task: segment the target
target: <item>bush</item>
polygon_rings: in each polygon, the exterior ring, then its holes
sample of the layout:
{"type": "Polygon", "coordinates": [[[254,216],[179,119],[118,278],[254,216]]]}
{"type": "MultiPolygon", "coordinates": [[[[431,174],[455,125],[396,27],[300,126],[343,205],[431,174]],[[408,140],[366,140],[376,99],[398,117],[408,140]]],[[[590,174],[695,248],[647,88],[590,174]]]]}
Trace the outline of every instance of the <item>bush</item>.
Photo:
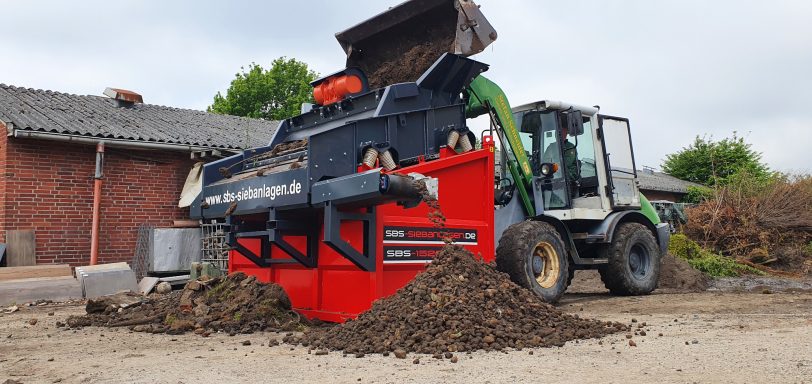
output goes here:
{"type": "Polygon", "coordinates": [[[763,275],[763,272],[750,266],[738,263],[733,259],[716,254],[704,249],[699,244],[689,239],[685,234],[676,234],[671,237],[669,245],[669,253],[677,257],[684,259],[694,268],[714,277],[728,277],[739,276],[743,274],[756,274],[763,275]]]}
{"type": "Polygon", "coordinates": [[[709,252],[703,257],[687,260],[692,267],[714,277],[735,277],[744,274],[750,274],[765,275],[764,272],[750,266],[738,263],[734,259],[714,254],[709,252]]]}
{"type": "Polygon", "coordinates": [[[670,254],[686,260],[702,257],[703,252],[708,252],[703,250],[700,245],[693,241],[683,234],[675,234],[671,236],[668,248],[670,254]]]}

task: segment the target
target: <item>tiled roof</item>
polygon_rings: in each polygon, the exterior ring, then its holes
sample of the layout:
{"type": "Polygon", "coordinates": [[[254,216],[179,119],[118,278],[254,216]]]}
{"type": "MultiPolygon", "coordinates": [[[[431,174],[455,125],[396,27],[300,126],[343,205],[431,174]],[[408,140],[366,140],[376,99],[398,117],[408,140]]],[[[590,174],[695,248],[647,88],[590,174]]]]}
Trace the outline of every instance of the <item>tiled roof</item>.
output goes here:
{"type": "Polygon", "coordinates": [[[102,138],[187,145],[218,149],[241,149],[267,145],[279,122],[208,113],[200,111],[145,104],[120,105],[118,100],[100,96],[82,96],[51,91],[30,89],[0,84],[0,121],[12,123],[13,129],[75,135],[102,138]]]}
{"type": "Polygon", "coordinates": [[[664,191],[668,192],[687,193],[689,186],[701,186],[698,184],[683,180],[664,173],[648,170],[638,170],[637,174],[639,182],[639,188],[643,190],[664,191]]]}

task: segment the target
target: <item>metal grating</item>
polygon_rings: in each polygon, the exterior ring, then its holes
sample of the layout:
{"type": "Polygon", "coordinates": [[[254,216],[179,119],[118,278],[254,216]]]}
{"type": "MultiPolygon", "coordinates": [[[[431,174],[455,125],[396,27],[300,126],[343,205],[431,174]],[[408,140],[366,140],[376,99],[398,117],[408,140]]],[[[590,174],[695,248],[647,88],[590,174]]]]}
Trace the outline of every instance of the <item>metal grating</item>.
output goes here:
{"type": "Polygon", "coordinates": [[[151,234],[155,227],[153,224],[141,224],[138,228],[137,239],[134,257],[131,263],[131,267],[138,281],[147,275],[149,268],[149,258],[151,243],[151,234]]]}
{"type": "Polygon", "coordinates": [[[228,253],[230,249],[227,241],[228,231],[228,224],[213,220],[209,223],[205,223],[201,224],[202,236],[202,254],[201,261],[210,263],[218,268],[223,274],[228,274],[228,253]]]}

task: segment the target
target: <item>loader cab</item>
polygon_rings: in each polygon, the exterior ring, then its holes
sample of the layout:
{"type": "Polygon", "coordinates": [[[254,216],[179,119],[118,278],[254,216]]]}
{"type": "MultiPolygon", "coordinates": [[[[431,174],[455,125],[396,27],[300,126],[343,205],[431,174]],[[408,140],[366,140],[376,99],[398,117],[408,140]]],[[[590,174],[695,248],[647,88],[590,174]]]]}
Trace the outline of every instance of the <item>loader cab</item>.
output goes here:
{"type": "MultiPolygon", "coordinates": [[[[520,106],[513,109],[514,118],[526,153],[533,167],[533,199],[537,213],[544,213],[562,220],[581,219],[604,219],[611,211],[640,208],[640,204],[628,120],[599,114],[597,108],[550,101],[541,101],[520,106]]],[[[503,170],[502,175],[510,174],[503,170]]]]}

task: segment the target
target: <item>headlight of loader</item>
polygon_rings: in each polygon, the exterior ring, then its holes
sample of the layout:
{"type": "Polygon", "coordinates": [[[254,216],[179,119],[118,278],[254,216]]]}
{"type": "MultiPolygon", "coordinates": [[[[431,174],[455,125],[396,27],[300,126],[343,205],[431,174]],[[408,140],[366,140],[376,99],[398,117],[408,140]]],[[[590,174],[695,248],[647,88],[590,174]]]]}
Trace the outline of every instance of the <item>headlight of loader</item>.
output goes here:
{"type": "Polygon", "coordinates": [[[550,177],[552,176],[558,171],[559,167],[557,163],[543,163],[540,170],[542,175],[546,177],[550,177]]]}

